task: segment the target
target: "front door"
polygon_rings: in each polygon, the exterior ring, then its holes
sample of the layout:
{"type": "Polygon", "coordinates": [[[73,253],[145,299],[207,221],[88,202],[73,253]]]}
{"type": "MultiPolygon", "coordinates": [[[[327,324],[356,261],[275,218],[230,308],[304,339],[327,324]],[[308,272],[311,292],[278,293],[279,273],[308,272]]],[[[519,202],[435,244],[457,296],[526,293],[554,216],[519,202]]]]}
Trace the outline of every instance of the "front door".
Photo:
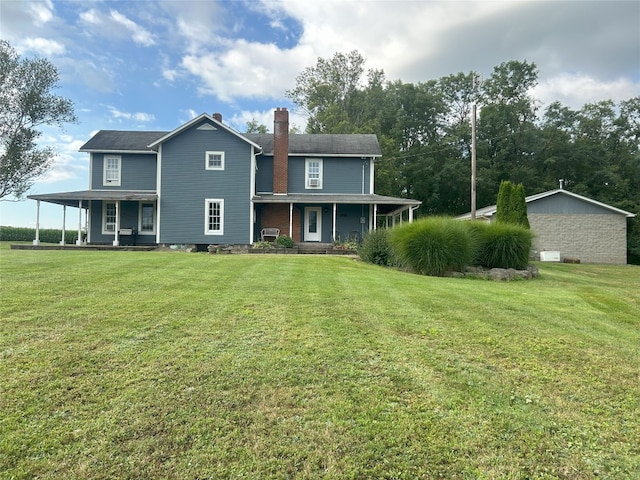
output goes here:
{"type": "Polygon", "coordinates": [[[305,207],[304,228],[304,241],[313,242],[321,242],[321,231],[322,209],[319,207],[305,207]]]}

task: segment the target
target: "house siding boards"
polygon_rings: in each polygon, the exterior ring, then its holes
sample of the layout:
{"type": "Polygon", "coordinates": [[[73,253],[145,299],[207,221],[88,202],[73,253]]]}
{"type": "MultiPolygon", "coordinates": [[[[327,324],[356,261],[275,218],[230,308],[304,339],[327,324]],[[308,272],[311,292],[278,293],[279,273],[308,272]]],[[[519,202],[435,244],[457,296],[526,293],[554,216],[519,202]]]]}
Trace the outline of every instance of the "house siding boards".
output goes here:
{"type": "Polygon", "coordinates": [[[590,214],[607,215],[616,214],[604,207],[569,196],[556,194],[536,200],[527,204],[527,213],[554,214],[590,214]]]}
{"type": "Polygon", "coordinates": [[[129,190],[156,190],[156,173],[157,165],[155,153],[145,154],[139,154],[123,153],[113,154],[93,153],[91,157],[92,166],[90,188],[95,190],[106,189],[129,190]],[[104,185],[104,157],[115,155],[121,157],[121,181],[119,186],[108,185],[104,185]]]}
{"type": "Polygon", "coordinates": [[[366,160],[336,157],[327,156],[322,158],[322,188],[306,189],[305,180],[305,163],[308,157],[289,157],[288,193],[314,193],[337,194],[353,194],[370,193],[370,183],[369,178],[370,160],[366,160]],[[364,174],[364,193],[363,189],[363,164],[365,165],[364,174]]]}
{"type": "Polygon", "coordinates": [[[273,157],[269,156],[259,156],[257,159],[256,184],[256,193],[273,193],[273,157]]]}
{"type": "Polygon", "coordinates": [[[162,143],[161,174],[162,187],[160,193],[160,243],[215,244],[219,243],[240,244],[250,243],[248,224],[251,220],[250,211],[251,145],[226,130],[219,128],[215,130],[198,130],[198,126],[207,122],[201,122],[162,143]],[[205,235],[205,199],[224,199],[223,235],[205,235]],[[224,170],[205,170],[205,151],[221,151],[225,153],[224,170]]]}

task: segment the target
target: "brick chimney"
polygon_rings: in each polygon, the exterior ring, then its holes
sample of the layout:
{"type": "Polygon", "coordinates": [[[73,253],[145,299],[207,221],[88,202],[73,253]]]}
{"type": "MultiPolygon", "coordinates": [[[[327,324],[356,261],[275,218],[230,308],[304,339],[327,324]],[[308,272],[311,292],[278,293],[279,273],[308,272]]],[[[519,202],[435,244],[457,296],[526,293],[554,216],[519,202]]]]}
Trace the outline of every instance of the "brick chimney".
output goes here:
{"type": "Polygon", "coordinates": [[[220,123],[222,123],[222,114],[220,113],[213,113],[212,117],[217,121],[220,123]]]}
{"type": "Polygon", "coordinates": [[[287,194],[288,172],[288,157],[289,135],[289,114],[286,108],[277,108],[274,114],[274,142],[273,151],[274,155],[273,176],[273,194],[287,194]]]}

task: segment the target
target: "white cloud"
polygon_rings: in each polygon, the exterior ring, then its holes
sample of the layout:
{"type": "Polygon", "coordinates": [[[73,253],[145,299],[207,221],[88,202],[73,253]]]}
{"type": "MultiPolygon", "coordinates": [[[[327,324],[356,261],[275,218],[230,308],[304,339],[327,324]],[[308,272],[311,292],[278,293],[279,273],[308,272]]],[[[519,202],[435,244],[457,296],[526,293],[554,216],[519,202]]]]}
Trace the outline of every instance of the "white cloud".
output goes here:
{"type": "Polygon", "coordinates": [[[85,12],[80,13],[79,17],[83,22],[94,25],[97,25],[102,23],[99,12],[93,8],[85,12]]]}
{"type": "Polygon", "coordinates": [[[16,48],[19,53],[30,52],[34,52],[42,55],[48,57],[55,55],[64,54],[66,50],[64,45],[54,40],[39,37],[35,38],[24,38],[16,48]]]}
{"type": "Polygon", "coordinates": [[[114,119],[120,119],[133,120],[137,122],[146,123],[150,122],[155,120],[155,116],[152,114],[140,112],[131,113],[129,112],[123,112],[119,110],[114,107],[110,106],[109,110],[114,119]]]}
{"type": "Polygon", "coordinates": [[[43,2],[28,2],[29,11],[33,18],[35,24],[40,26],[45,24],[53,19],[53,11],[54,7],[51,0],[47,0],[43,2]]]}
{"type": "Polygon", "coordinates": [[[585,74],[570,74],[566,73],[541,81],[531,92],[532,96],[540,100],[543,104],[547,105],[555,101],[559,101],[564,105],[574,109],[580,109],[587,103],[594,103],[604,100],[610,99],[616,102],[629,99],[640,95],[640,84],[634,82],[627,78],[620,78],[610,81],[603,81],[585,74]]]}
{"type": "Polygon", "coordinates": [[[88,171],[88,160],[86,154],[78,152],[79,148],[86,142],[83,140],[75,139],[72,135],[61,133],[49,133],[41,139],[40,144],[52,147],[56,154],[51,167],[45,174],[38,179],[38,183],[48,184],[77,179],[85,179],[88,171]]]}
{"type": "Polygon", "coordinates": [[[152,34],[148,31],[114,9],[110,11],[110,16],[112,20],[121,25],[132,34],[132,38],[134,42],[140,45],[148,47],[156,44],[152,34]]]}

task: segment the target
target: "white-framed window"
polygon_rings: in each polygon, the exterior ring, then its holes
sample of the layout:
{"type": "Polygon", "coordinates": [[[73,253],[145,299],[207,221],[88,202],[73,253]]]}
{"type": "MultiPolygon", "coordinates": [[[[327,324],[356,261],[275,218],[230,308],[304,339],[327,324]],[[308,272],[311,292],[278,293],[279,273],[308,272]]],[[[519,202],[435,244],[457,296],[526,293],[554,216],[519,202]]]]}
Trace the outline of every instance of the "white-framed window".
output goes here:
{"type": "Polygon", "coordinates": [[[102,229],[102,234],[108,235],[112,234],[115,235],[116,225],[117,220],[116,217],[116,203],[112,202],[103,202],[102,229]]]}
{"type": "Polygon", "coordinates": [[[225,153],[220,151],[207,151],[205,155],[205,170],[224,170],[225,157],[225,153]]]}
{"type": "Polygon", "coordinates": [[[121,186],[121,157],[114,155],[105,155],[103,159],[104,166],[103,175],[103,186],[121,186]]]}
{"type": "Polygon", "coordinates": [[[205,235],[223,235],[224,217],[224,199],[205,199],[205,235]]]}
{"type": "Polygon", "coordinates": [[[308,158],[305,162],[305,189],[321,189],[323,181],[323,163],[322,159],[308,158]]]}
{"type": "Polygon", "coordinates": [[[141,202],[139,209],[139,226],[138,231],[142,234],[155,234],[156,212],[155,203],[151,202],[141,202]]]}

